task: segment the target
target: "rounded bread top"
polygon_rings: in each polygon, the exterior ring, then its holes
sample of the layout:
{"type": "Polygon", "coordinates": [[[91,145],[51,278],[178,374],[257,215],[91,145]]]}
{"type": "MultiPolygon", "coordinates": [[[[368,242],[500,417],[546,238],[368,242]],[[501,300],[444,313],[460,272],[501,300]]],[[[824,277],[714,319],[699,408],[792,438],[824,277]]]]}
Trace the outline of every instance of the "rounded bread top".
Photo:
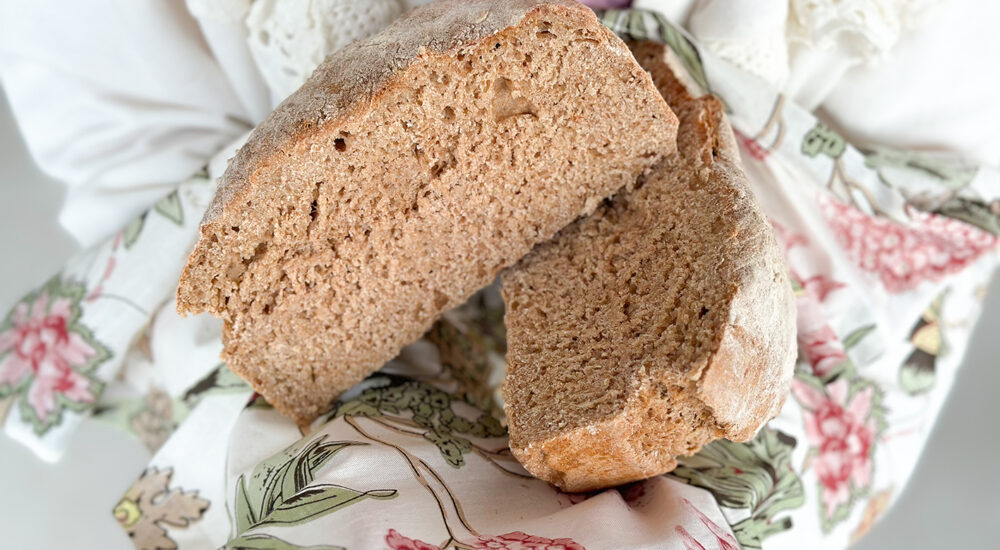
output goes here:
{"type": "MultiPolygon", "coordinates": [[[[284,150],[307,134],[335,129],[373,104],[377,97],[395,81],[397,75],[422,56],[454,52],[517,24],[529,15],[541,11],[580,19],[583,25],[601,26],[592,10],[573,0],[441,0],[416,8],[375,36],[348,45],[327,57],[301,88],[283,101],[250,135],[247,142],[237,153],[220,179],[219,188],[202,221],[203,225],[218,219],[226,207],[246,190],[254,172],[268,164],[284,150]]],[[[619,48],[613,41],[611,47],[619,48]]]]}

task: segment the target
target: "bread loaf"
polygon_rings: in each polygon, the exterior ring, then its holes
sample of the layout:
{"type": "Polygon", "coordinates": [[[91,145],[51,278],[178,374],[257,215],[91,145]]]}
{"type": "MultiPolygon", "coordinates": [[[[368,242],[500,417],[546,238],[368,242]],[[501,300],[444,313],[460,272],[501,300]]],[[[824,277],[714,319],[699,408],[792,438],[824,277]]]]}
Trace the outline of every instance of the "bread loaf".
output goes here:
{"type": "Polygon", "coordinates": [[[734,140],[720,102],[712,97],[693,98],[669,70],[663,45],[644,43],[634,52],[680,120],[677,153],[637,183],[633,191],[620,193],[591,216],[568,227],[501,275],[508,349],[504,394],[512,452],[531,473],[568,491],[587,491],[653,476],[674,469],[677,455],[690,455],[715,438],[746,440],[779,411],[788,391],[796,353],[794,298],[781,252],[744,176],[734,140]]]}
{"type": "Polygon", "coordinates": [[[450,1],[419,7],[375,37],[348,46],[329,57],[303,87],[281,104],[255,131],[230,164],[201,226],[201,234],[179,282],[178,308],[181,313],[207,312],[224,319],[224,360],[280,411],[304,425],[326,410],[332,400],[395,355],[406,344],[420,337],[443,311],[456,306],[531,249],[635,179],[672,149],[677,121],[624,44],[600,24],[590,9],[570,0],[450,1]]]}

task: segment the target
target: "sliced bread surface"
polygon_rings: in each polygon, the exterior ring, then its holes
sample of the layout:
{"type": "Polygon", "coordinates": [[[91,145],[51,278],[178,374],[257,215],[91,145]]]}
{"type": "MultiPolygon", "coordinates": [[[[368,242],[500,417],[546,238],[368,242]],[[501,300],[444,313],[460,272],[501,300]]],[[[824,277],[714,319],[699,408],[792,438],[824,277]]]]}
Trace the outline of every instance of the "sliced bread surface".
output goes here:
{"type": "Polygon", "coordinates": [[[674,469],[677,455],[690,455],[717,437],[746,440],[778,412],[787,395],[796,353],[794,297],[779,248],[742,171],[739,154],[720,102],[713,97],[693,98],[667,65],[665,46],[644,42],[633,50],[679,118],[678,151],[628,191],[607,202],[591,216],[574,223],[502,274],[508,352],[504,396],[512,452],[531,473],[568,491],[586,491],[650,477],[674,469]]]}
{"type": "Polygon", "coordinates": [[[419,7],[374,38],[347,46],[327,59],[301,89],[286,100],[254,132],[221,178],[221,187],[203,220],[200,238],[183,273],[177,296],[181,313],[208,313],[224,319],[224,361],[282,412],[304,425],[326,410],[331,401],[423,334],[442,312],[457,305],[530,250],[658,162],[672,147],[678,122],[623,43],[600,24],[590,9],[569,0],[448,1],[419,7]]]}

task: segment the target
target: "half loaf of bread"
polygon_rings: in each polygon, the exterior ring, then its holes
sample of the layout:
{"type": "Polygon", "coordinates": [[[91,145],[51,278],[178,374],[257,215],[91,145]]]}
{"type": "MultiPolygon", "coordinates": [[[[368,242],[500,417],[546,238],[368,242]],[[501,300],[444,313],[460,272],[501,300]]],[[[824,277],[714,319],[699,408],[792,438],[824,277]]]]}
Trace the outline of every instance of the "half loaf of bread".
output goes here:
{"type": "Polygon", "coordinates": [[[531,249],[643,173],[673,148],[677,121],[624,44],[584,6],[569,0],[445,0],[418,8],[373,38],[347,46],[329,57],[302,88],[286,100],[257,128],[229,166],[201,227],[201,236],[183,272],[177,294],[180,313],[206,312],[224,319],[224,360],[280,411],[304,425],[326,410],[330,402],[424,333],[442,312],[459,304],[531,249]]]}
{"type": "Polygon", "coordinates": [[[689,455],[717,437],[746,440],[778,412],[787,394],[796,354],[794,297],[781,253],[743,173],[736,146],[720,102],[713,97],[693,98],[669,69],[664,45],[644,42],[634,52],[680,120],[677,153],[637,183],[634,190],[617,195],[591,216],[566,228],[502,275],[508,341],[505,404],[512,452],[531,473],[568,491],[592,490],[658,475],[676,467],[675,456],[689,455]]]}

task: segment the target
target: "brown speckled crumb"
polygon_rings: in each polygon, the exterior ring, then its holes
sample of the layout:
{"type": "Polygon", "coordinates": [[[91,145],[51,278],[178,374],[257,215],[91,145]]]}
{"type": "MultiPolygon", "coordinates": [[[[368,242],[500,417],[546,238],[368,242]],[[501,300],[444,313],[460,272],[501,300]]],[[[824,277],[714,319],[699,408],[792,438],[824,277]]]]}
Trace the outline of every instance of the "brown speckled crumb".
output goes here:
{"type": "Polygon", "coordinates": [[[227,169],[180,282],[177,308],[183,313],[208,312],[225,320],[223,359],[279,410],[304,425],[327,409],[330,402],[424,333],[442,312],[457,305],[530,250],[658,162],[673,146],[677,121],[622,42],[599,23],[591,10],[569,0],[450,1],[420,7],[378,35],[335,53],[253,133],[227,169]]]}
{"type": "Polygon", "coordinates": [[[621,193],[591,216],[569,226],[502,275],[508,343],[505,403],[512,452],[531,473],[569,491],[586,491],[650,477],[674,469],[677,455],[689,455],[717,437],[745,440],[778,412],[787,394],[796,352],[794,299],[784,263],[769,226],[748,186],[721,103],[713,97],[692,98],[669,69],[663,45],[644,43],[633,51],[679,117],[678,151],[638,183],[634,191],[621,193]]]}

